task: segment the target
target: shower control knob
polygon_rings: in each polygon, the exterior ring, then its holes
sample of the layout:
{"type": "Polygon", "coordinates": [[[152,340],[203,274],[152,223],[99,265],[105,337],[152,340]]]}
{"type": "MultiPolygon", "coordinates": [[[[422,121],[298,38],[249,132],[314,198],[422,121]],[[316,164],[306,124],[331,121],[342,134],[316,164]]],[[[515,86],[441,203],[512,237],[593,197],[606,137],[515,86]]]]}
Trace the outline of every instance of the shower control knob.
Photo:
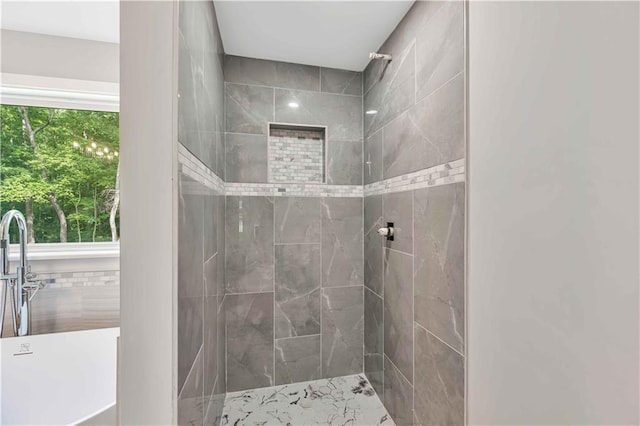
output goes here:
{"type": "Polygon", "coordinates": [[[387,240],[389,240],[393,241],[394,234],[394,230],[393,223],[387,223],[387,227],[379,228],[377,232],[381,236],[386,237],[387,240]]]}
{"type": "Polygon", "coordinates": [[[387,236],[392,235],[392,229],[390,228],[386,228],[387,227],[383,228],[379,228],[378,230],[378,234],[382,236],[387,236]]]}

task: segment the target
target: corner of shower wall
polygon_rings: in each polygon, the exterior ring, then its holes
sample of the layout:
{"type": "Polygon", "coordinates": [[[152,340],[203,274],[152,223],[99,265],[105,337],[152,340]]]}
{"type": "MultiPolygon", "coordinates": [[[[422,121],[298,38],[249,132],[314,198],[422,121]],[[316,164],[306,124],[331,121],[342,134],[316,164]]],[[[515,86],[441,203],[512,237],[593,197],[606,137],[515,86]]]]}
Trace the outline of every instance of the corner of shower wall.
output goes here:
{"type": "Polygon", "coordinates": [[[417,1],[378,51],[393,56],[392,66],[381,75],[382,61],[371,61],[364,71],[364,110],[374,112],[364,115],[364,198],[365,354],[365,373],[382,399],[385,406],[397,424],[465,424],[465,88],[465,2],[417,1]],[[394,241],[381,240],[375,230],[393,221],[396,231],[394,241]]]}
{"type": "Polygon", "coordinates": [[[224,148],[223,49],[213,1],[179,1],[178,102],[178,222],[178,396],[178,425],[219,425],[226,391],[226,370],[224,289],[225,228],[224,223],[225,204],[223,175],[224,167],[224,148]]]}

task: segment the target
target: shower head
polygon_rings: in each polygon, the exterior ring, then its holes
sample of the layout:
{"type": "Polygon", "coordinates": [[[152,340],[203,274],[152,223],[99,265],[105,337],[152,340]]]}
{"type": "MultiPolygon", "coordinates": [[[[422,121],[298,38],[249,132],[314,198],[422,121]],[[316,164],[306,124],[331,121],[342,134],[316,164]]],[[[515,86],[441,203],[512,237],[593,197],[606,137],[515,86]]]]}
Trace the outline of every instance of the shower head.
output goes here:
{"type": "Polygon", "coordinates": [[[375,52],[371,52],[368,57],[372,60],[378,60],[380,59],[384,61],[384,63],[378,75],[377,80],[380,81],[382,80],[388,67],[392,60],[392,55],[390,54],[386,54],[375,52]]]}
{"type": "Polygon", "coordinates": [[[369,54],[369,58],[373,60],[374,59],[382,59],[387,61],[391,61],[392,59],[392,55],[388,54],[384,54],[376,52],[372,52],[369,54]]]}

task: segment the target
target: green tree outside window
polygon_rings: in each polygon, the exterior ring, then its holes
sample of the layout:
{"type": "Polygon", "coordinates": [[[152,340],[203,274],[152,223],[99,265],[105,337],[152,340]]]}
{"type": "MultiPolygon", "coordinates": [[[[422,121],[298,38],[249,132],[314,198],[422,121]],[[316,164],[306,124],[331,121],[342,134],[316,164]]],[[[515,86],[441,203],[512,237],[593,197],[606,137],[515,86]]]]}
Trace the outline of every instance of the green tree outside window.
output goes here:
{"type": "Polygon", "coordinates": [[[0,105],[0,214],[14,208],[23,212],[27,220],[30,243],[119,241],[119,140],[118,113],[4,105],[0,105]]]}

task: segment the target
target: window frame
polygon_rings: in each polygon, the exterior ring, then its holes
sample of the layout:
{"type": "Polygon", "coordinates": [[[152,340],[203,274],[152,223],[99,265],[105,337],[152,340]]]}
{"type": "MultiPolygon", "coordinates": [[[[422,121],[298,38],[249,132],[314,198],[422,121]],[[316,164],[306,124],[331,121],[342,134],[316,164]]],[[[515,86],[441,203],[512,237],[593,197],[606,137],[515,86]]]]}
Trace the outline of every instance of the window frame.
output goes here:
{"type": "Polygon", "coordinates": [[[119,83],[68,79],[52,77],[6,73],[0,73],[0,103],[4,104],[13,105],[73,109],[112,112],[119,112],[119,83]]]}
{"type": "MultiPolygon", "coordinates": [[[[0,104],[112,112],[119,112],[119,83],[69,79],[42,76],[5,73],[0,73],[0,104]]],[[[119,260],[119,242],[72,242],[70,243],[39,243],[29,244],[27,249],[29,261],[49,263],[48,272],[61,266],[66,270],[94,270],[98,264],[108,269],[110,265],[119,260]],[[92,259],[92,266],[87,268],[86,262],[92,259]]],[[[10,261],[17,261],[18,244],[10,244],[10,261]]]]}

